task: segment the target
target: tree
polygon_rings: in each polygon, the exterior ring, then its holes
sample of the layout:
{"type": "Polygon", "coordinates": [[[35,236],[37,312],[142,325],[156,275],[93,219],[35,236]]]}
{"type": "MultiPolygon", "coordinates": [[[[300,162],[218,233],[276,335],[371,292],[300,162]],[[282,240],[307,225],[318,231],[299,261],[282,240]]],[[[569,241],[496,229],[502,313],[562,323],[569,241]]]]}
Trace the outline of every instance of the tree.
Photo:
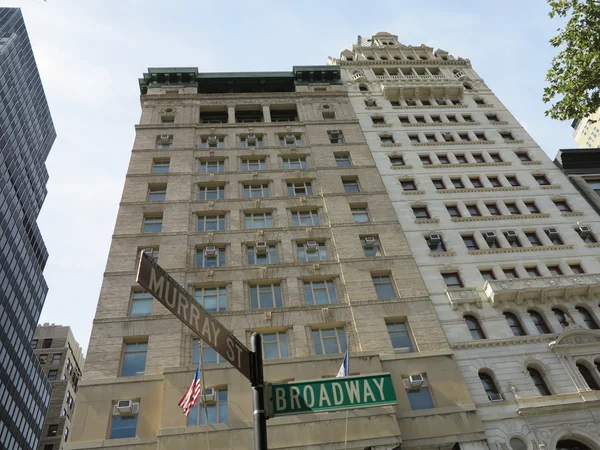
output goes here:
{"type": "Polygon", "coordinates": [[[586,117],[597,111],[600,107],[600,0],[548,0],[551,10],[549,14],[551,18],[559,17],[568,19],[564,29],[558,29],[558,34],[550,40],[552,46],[562,48],[554,58],[546,76],[549,86],[545,87],[542,99],[546,103],[556,101],[544,114],[558,120],[566,120],[586,117]]]}

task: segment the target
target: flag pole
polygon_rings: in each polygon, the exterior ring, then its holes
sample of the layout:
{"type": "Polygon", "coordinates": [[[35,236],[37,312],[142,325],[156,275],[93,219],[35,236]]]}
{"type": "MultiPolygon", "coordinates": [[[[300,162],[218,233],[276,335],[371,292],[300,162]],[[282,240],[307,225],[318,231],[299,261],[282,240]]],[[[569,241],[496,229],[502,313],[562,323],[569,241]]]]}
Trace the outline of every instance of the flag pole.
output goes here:
{"type": "MultiPolygon", "coordinates": [[[[205,414],[205,420],[206,422],[205,431],[207,450],[210,450],[210,443],[208,431],[209,420],[208,415],[208,410],[206,402],[206,397],[205,390],[206,386],[205,381],[203,367],[203,350],[202,339],[198,339],[199,351],[199,363],[201,379],[201,396],[205,414]]],[[[198,414],[201,413],[199,409],[198,414]]]]}
{"type": "MultiPolygon", "coordinates": [[[[347,376],[351,375],[350,374],[350,368],[349,364],[350,358],[350,331],[348,331],[347,336],[347,353],[348,357],[347,366],[347,376]]],[[[346,409],[345,426],[345,427],[344,450],[347,450],[347,440],[348,434],[347,436],[348,428],[348,417],[349,411],[350,410],[346,409]]]]}

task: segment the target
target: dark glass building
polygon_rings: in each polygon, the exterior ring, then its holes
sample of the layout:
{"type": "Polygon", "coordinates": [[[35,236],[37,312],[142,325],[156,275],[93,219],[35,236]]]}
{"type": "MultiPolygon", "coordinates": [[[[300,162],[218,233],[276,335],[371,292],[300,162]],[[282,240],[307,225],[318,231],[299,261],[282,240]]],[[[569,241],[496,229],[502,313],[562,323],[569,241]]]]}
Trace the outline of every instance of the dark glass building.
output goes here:
{"type": "Polygon", "coordinates": [[[43,271],[48,255],[36,221],[46,195],[47,172],[45,162],[56,136],[54,127],[21,12],[19,8],[0,8],[0,449],[36,449],[50,397],[50,386],[30,345],[47,292],[43,271]]]}

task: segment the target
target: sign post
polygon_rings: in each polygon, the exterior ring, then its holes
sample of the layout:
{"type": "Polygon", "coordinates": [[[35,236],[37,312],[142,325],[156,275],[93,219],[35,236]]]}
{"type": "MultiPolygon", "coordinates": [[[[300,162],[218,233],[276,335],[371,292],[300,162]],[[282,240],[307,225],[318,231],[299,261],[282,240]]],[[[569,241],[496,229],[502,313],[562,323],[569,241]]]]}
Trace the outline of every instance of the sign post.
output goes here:
{"type": "Polygon", "coordinates": [[[267,450],[267,431],[266,424],[267,416],[265,406],[265,387],[263,371],[263,360],[262,337],[259,333],[253,333],[251,337],[251,348],[255,356],[254,363],[254,381],[252,382],[253,394],[253,415],[254,437],[254,446],[255,450],[267,450]]]}

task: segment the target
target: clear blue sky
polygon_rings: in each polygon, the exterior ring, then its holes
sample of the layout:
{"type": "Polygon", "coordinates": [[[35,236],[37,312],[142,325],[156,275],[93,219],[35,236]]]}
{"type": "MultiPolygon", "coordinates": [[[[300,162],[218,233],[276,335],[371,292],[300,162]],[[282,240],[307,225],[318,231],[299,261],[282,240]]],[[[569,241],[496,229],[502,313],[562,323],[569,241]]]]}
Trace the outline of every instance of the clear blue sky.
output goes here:
{"type": "Polygon", "coordinates": [[[140,114],[137,80],[148,66],[197,66],[200,71],[267,71],[290,70],[293,65],[325,64],[327,56],[336,56],[355,41],[357,35],[369,36],[382,30],[397,34],[402,44],[425,44],[470,59],[475,69],[551,158],[559,148],[575,147],[569,125],[545,118],[541,98],[545,74],[555,50],[547,43],[560,24],[549,19],[546,0],[509,0],[505,2],[437,0],[425,2],[381,0],[375,3],[353,1],[273,1],[261,0],[206,2],[202,1],[108,0],[18,0],[6,5],[22,7],[58,135],[47,163],[50,174],[49,191],[39,222],[50,256],[45,273],[50,289],[41,320],[71,326],[80,344],[87,345],[134,135],[134,127],[140,114]]]}

